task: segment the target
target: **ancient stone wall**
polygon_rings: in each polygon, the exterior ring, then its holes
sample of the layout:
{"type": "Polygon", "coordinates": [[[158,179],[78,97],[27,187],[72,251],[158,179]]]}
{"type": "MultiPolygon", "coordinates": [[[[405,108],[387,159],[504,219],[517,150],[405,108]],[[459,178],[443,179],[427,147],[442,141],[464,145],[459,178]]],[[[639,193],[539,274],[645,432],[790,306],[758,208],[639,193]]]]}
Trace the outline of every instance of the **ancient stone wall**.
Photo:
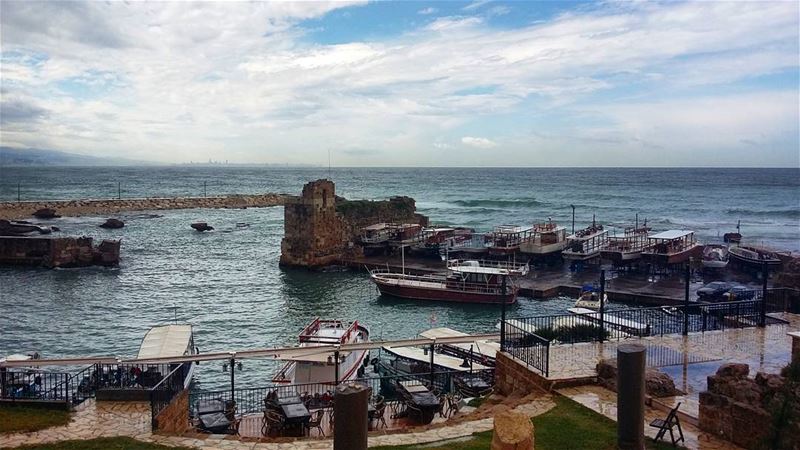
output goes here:
{"type": "Polygon", "coordinates": [[[334,263],[342,254],[344,247],[343,223],[340,217],[336,214],[335,203],[334,183],[327,180],[320,180],[304,185],[302,196],[289,198],[284,205],[284,237],[281,243],[281,254],[280,263],[283,265],[313,267],[328,265],[334,263]]]}
{"type": "Polygon", "coordinates": [[[508,396],[514,393],[524,396],[532,392],[544,390],[548,391],[552,388],[551,384],[547,379],[530,369],[523,363],[516,360],[506,353],[502,352],[498,352],[496,356],[495,377],[495,385],[497,390],[503,395],[508,396]]]}
{"type": "Polygon", "coordinates": [[[15,266],[45,267],[49,268],[62,267],[81,267],[94,265],[113,266],[119,264],[120,252],[120,240],[105,240],[97,247],[93,247],[93,241],[91,237],[34,237],[0,236],[0,265],[15,266]]]}
{"type": "Polygon", "coordinates": [[[235,195],[216,197],[203,197],[199,198],[191,197],[162,198],[79,200],[20,202],[0,202],[0,219],[23,219],[31,216],[34,211],[45,208],[54,208],[59,215],[70,216],[109,214],[123,211],[156,210],[202,208],[230,208],[265,207],[282,205],[287,196],[282,194],[235,195]]]}
{"type": "Polygon", "coordinates": [[[700,393],[699,426],[702,430],[715,434],[740,446],[748,449],[777,448],[800,449],[800,406],[796,384],[790,384],[786,377],[758,372],[755,379],[748,378],[749,366],[745,364],[725,364],[719,368],[716,374],[708,377],[708,390],[700,393]]]}
{"type": "Polygon", "coordinates": [[[174,397],[170,404],[157,415],[154,421],[155,430],[166,433],[182,433],[190,431],[191,427],[189,421],[189,390],[185,389],[174,397]]]}
{"type": "Polygon", "coordinates": [[[397,222],[426,224],[428,219],[415,213],[415,201],[408,197],[395,197],[387,201],[349,201],[335,195],[335,186],[333,182],[322,179],[304,185],[302,196],[285,198],[284,213],[284,237],[281,244],[281,265],[291,266],[318,267],[336,263],[345,255],[357,254],[360,249],[356,244],[356,240],[362,227],[381,222],[397,222]]]}

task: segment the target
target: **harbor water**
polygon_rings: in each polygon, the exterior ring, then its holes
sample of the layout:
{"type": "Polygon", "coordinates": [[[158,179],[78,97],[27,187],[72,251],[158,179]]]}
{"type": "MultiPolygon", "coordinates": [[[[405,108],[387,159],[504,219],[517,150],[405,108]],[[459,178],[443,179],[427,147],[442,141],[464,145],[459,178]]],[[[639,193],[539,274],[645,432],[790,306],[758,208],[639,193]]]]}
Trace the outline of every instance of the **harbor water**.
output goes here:
{"type": "MultiPolygon", "coordinates": [[[[121,267],[53,270],[0,269],[0,355],[36,351],[46,357],[98,355],[134,356],[148,327],[175,321],[192,323],[201,352],[293,345],[301,329],[315,317],[358,320],[370,326],[373,338],[409,338],[431,326],[447,326],[470,332],[491,332],[500,314],[499,307],[426,303],[380,297],[364,272],[319,273],[278,268],[283,225],[282,207],[226,210],[186,210],[125,213],[118,215],[127,225],[121,230],[105,230],[97,227],[104,217],[59,218],[49,222],[60,227],[63,233],[122,239],[121,267]],[[199,219],[215,227],[212,233],[197,233],[188,226],[199,219]]],[[[594,213],[598,222],[620,229],[632,225],[636,213],[654,229],[683,228],[697,230],[700,240],[712,240],[742,221],[742,234],[751,241],[794,251],[800,250],[800,169],[331,169],[177,166],[125,168],[0,168],[0,200],[17,200],[18,189],[23,200],[117,197],[118,186],[123,197],[198,196],[223,194],[271,192],[298,193],[306,181],[329,176],[336,182],[338,195],[356,199],[382,199],[396,194],[415,197],[419,212],[430,216],[432,223],[463,225],[486,231],[496,224],[554,220],[570,226],[574,204],[577,228],[588,225],[594,213]]],[[[267,384],[279,361],[245,361],[236,383],[251,386],[267,384]]],[[[573,301],[567,298],[543,301],[521,298],[509,313],[529,315],[561,312],[573,301]]],[[[220,363],[202,363],[196,372],[199,389],[224,389],[228,379],[220,363]]]]}

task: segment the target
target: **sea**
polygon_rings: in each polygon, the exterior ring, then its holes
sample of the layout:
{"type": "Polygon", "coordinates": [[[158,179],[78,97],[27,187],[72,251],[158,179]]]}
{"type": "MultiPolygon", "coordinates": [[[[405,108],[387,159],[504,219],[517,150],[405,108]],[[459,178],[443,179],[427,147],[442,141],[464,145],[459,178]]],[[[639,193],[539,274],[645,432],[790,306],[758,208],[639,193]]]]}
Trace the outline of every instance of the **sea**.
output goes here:
{"type": "MultiPolygon", "coordinates": [[[[500,313],[499,307],[418,302],[381,297],[364,272],[322,272],[278,268],[283,227],[283,208],[205,209],[125,212],[118,215],[126,224],[122,230],[98,229],[105,217],[64,217],[45,222],[60,227],[63,233],[122,239],[122,258],[119,268],[43,269],[0,269],[0,355],[35,351],[46,357],[101,355],[134,357],[145,332],[153,325],[177,322],[193,324],[197,344],[202,352],[235,350],[294,345],[301,329],[315,317],[357,320],[370,326],[373,339],[410,338],[433,326],[446,326],[469,332],[492,332],[500,313]],[[212,233],[197,233],[188,226],[195,221],[205,221],[216,228],[212,233]]],[[[430,217],[431,223],[467,226],[483,232],[502,224],[527,224],[550,219],[571,228],[574,205],[576,229],[595,221],[615,231],[645,220],[653,230],[694,229],[702,242],[715,242],[739,223],[746,241],[800,253],[800,169],[489,168],[309,168],[182,165],[137,167],[0,167],[0,201],[96,198],[128,198],[247,194],[271,192],[298,194],[306,182],[326,177],[336,182],[336,194],[351,199],[383,199],[397,195],[414,197],[419,212],[430,217]]],[[[266,386],[281,362],[270,360],[246,360],[236,375],[237,387],[266,386]]],[[[574,300],[567,298],[540,300],[521,298],[509,311],[510,316],[561,313],[574,300]]],[[[197,366],[195,388],[206,391],[227,389],[229,377],[219,363],[209,362],[197,366]]]]}

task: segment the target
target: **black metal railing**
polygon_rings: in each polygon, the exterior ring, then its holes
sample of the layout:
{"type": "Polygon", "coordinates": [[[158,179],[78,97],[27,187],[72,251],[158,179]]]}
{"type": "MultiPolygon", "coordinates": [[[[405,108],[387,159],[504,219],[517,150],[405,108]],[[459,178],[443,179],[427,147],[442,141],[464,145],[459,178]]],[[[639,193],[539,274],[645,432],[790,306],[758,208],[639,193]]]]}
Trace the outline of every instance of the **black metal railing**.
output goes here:
{"type": "Polygon", "coordinates": [[[185,379],[189,372],[192,362],[180,364],[173,365],[173,369],[154,386],[150,390],[151,422],[152,429],[156,430],[158,425],[157,418],[159,414],[163,411],[184,388],[185,379]]]}
{"type": "MultiPolygon", "coordinates": [[[[198,417],[197,406],[207,402],[218,401],[228,405],[232,399],[235,403],[236,414],[249,414],[262,412],[265,408],[265,400],[269,397],[298,397],[311,409],[328,408],[332,406],[336,385],[334,381],[326,382],[291,384],[277,384],[253,388],[237,388],[233,390],[233,399],[231,389],[206,392],[191,392],[190,397],[190,417],[198,417]]],[[[374,395],[380,394],[387,401],[398,400],[401,395],[397,389],[398,383],[403,382],[431,387],[431,374],[427,372],[418,374],[369,377],[360,378],[353,381],[370,387],[374,395]]],[[[457,377],[480,377],[490,385],[494,384],[494,369],[483,369],[470,372],[454,371],[433,372],[433,388],[443,394],[458,391],[457,377]]]]}
{"type": "Polygon", "coordinates": [[[683,305],[636,308],[614,309],[583,314],[562,314],[508,319],[507,324],[519,330],[558,344],[587,342],[610,339],[618,339],[720,330],[760,326],[762,319],[766,325],[783,322],[778,319],[763,314],[761,297],[751,300],[715,303],[693,303],[688,306],[683,305]]]}
{"type": "Polygon", "coordinates": [[[536,369],[546,377],[549,376],[549,353],[550,341],[547,339],[523,328],[514,325],[506,321],[503,323],[505,340],[503,348],[512,356],[524,362],[528,365],[536,369]]]}
{"type": "Polygon", "coordinates": [[[0,398],[7,400],[36,400],[56,402],[69,402],[71,398],[70,380],[72,375],[68,373],[27,370],[7,370],[0,370],[0,398]]]}
{"type": "Polygon", "coordinates": [[[176,364],[99,364],[95,366],[96,368],[95,376],[96,382],[96,389],[141,389],[146,390],[151,389],[157,385],[169,374],[175,369],[176,364]]]}

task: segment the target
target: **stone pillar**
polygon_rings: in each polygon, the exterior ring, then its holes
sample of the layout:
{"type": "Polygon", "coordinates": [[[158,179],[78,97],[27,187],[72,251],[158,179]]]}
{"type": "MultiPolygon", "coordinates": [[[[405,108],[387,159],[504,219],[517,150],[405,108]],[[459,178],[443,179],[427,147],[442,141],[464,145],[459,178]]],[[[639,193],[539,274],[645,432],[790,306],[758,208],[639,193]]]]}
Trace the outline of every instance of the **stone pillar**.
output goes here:
{"type": "Polygon", "coordinates": [[[367,450],[368,417],[368,402],[371,395],[371,388],[360,384],[348,383],[337,387],[334,399],[334,450],[367,450]]]}
{"type": "Polygon", "coordinates": [[[622,450],[644,450],[645,371],[646,365],[646,348],[639,344],[624,344],[618,346],[617,357],[618,362],[617,397],[618,447],[622,450]]]}
{"type": "Polygon", "coordinates": [[[791,358],[791,362],[796,362],[800,361],[800,330],[795,332],[789,332],[788,335],[792,337],[791,358]]]}

